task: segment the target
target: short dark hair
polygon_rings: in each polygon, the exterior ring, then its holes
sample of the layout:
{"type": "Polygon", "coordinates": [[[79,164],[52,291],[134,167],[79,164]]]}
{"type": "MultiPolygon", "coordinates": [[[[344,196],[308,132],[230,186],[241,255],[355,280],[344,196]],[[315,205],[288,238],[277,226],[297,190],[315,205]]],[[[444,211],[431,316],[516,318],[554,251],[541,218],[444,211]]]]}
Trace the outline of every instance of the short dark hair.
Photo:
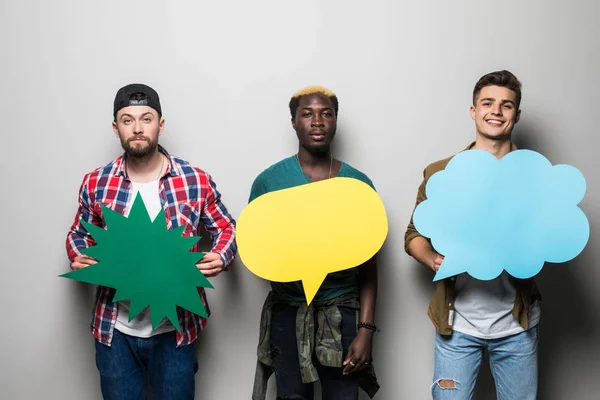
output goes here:
{"type": "Polygon", "coordinates": [[[484,87],[491,86],[498,86],[507,88],[516,93],[516,108],[519,109],[521,100],[521,83],[514,74],[506,70],[502,70],[489,73],[481,77],[476,84],[473,91],[473,106],[476,102],[476,99],[484,87]]]}
{"type": "Polygon", "coordinates": [[[326,97],[330,99],[333,105],[336,117],[338,116],[339,105],[337,96],[331,91],[323,87],[317,86],[309,86],[295,93],[290,100],[289,105],[291,116],[294,120],[299,106],[299,102],[302,97],[314,94],[318,94],[326,97]]]}

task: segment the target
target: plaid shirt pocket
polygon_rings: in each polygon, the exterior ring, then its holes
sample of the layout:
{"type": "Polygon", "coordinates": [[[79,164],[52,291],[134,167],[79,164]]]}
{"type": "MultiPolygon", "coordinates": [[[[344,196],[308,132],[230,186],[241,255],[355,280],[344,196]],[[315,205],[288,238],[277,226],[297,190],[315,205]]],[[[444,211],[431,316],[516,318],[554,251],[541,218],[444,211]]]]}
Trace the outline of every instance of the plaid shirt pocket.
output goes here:
{"type": "Polygon", "coordinates": [[[200,220],[199,201],[192,201],[178,204],[177,214],[177,218],[179,226],[186,225],[182,236],[194,236],[198,231],[200,220]]]}

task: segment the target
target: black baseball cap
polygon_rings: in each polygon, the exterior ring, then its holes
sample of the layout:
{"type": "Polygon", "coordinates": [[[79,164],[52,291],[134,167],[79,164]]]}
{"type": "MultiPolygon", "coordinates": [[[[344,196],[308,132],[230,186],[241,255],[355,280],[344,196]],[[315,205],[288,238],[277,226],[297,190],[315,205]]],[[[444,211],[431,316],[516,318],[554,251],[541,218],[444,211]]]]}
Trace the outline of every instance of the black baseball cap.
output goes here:
{"type": "Polygon", "coordinates": [[[157,92],[149,86],[143,84],[133,83],[125,86],[118,90],[114,102],[114,110],[113,115],[115,119],[117,114],[120,109],[131,106],[147,106],[156,110],[161,117],[162,114],[159,96],[157,92]],[[141,93],[146,96],[146,100],[131,100],[131,95],[136,93],[141,93]]]}

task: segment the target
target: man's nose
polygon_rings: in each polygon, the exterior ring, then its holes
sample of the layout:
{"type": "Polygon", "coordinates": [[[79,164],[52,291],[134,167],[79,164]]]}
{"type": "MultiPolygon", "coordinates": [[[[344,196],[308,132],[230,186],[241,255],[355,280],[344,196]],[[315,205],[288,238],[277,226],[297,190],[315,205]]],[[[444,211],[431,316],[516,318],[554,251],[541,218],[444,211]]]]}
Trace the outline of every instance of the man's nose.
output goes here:
{"type": "Polygon", "coordinates": [[[314,116],[311,123],[312,126],[320,127],[324,125],[323,119],[322,116],[317,114],[317,115],[314,116]]]}
{"type": "Polygon", "coordinates": [[[134,134],[142,134],[143,132],[143,123],[142,125],[141,121],[135,121],[134,126],[134,134]]]}
{"type": "Polygon", "coordinates": [[[501,104],[495,103],[493,106],[492,110],[492,114],[501,116],[502,114],[502,109],[501,104]]]}

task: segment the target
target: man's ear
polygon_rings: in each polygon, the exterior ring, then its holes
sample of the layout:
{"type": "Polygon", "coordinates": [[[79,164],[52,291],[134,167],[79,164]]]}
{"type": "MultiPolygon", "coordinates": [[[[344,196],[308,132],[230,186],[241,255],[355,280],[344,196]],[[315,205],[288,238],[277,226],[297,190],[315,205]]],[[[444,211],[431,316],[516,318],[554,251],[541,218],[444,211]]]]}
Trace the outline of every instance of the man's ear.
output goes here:
{"type": "Polygon", "coordinates": [[[521,110],[519,109],[516,114],[515,120],[515,124],[519,122],[521,114],[521,110]]]}
{"type": "Polygon", "coordinates": [[[117,123],[114,119],[112,122],[112,127],[115,134],[118,139],[119,137],[119,133],[117,123]]]}
{"type": "Polygon", "coordinates": [[[165,121],[165,120],[161,115],[161,118],[159,124],[159,130],[158,134],[159,136],[163,133],[165,121]]]}
{"type": "Polygon", "coordinates": [[[296,127],[295,118],[291,118],[291,122],[294,130],[296,130],[296,127]]]}
{"type": "Polygon", "coordinates": [[[475,120],[475,107],[476,106],[472,105],[470,107],[470,115],[473,120],[475,120]]]}

